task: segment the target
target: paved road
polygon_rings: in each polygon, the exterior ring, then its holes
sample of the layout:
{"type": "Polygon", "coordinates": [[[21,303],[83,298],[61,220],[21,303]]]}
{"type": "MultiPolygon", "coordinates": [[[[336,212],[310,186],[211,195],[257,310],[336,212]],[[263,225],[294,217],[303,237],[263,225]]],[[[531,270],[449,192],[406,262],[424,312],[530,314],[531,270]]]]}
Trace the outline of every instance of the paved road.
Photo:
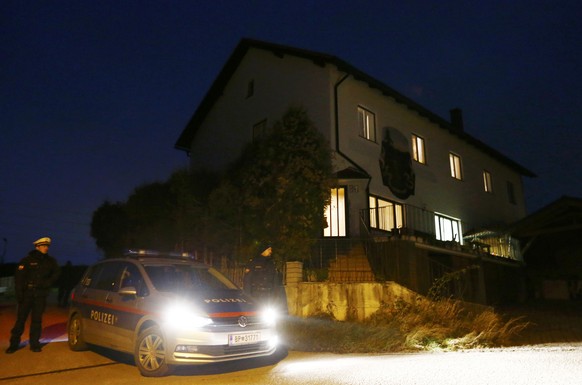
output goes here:
{"type": "Polygon", "coordinates": [[[231,363],[181,370],[171,377],[153,379],[142,377],[129,360],[97,352],[70,353],[65,342],[55,342],[47,345],[39,355],[23,349],[10,356],[3,356],[0,368],[0,384],[20,385],[45,384],[76,385],[80,383],[111,384],[203,384],[276,385],[305,384],[348,385],[354,384],[411,385],[415,384],[448,385],[505,385],[578,385],[582,383],[582,346],[550,346],[463,352],[376,355],[339,355],[291,352],[274,360],[258,360],[242,363],[231,363]]]}
{"type": "Polygon", "coordinates": [[[44,318],[43,340],[46,344],[42,353],[32,353],[26,346],[10,356],[3,353],[7,345],[9,329],[13,322],[14,306],[2,305],[0,311],[0,385],[43,384],[77,385],[80,381],[98,384],[190,384],[194,383],[211,384],[315,384],[385,384],[410,385],[414,384],[449,385],[461,384],[530,385],[582,385],[582,342],[575,342],[568,330],[579,331],[572,323],[573,318],[568,316],[568,323],[542,326],[554,331],[559,343],[529,344],[521,340],[521,346],[509,348],[459,352],[376,355],[343,355],[285,352],[274,358],[216,365],[181,370],[173,376],[162,379],[142,378],[129,357],[106,351],[70,352],[66,344],[65,323],[66,310],[50,306],[44,318]]]}

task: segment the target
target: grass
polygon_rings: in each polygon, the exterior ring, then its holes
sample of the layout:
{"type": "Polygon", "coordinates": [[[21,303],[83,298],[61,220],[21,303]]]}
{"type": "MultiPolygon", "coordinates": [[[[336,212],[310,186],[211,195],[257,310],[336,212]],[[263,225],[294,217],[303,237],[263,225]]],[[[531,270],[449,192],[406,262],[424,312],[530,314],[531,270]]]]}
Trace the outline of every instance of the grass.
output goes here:
{"type": "Polygon", "coordinates": [[[510,342],[510,338],[528,326],[521,317],[506,319],[489,308],[468,307],[461,302],[450,299],[431,300],[420,298],[412,303],[408,303],[401,300],[383,308],[363,322],[337,321],[327,314],[322,314],[316,317],[304,318],[290,317],[281,324],[281,332],[290,350],[302,351],[346,353],[375,353],[432,350],[454,350],[498,346],[502,346],[510,342]]]}

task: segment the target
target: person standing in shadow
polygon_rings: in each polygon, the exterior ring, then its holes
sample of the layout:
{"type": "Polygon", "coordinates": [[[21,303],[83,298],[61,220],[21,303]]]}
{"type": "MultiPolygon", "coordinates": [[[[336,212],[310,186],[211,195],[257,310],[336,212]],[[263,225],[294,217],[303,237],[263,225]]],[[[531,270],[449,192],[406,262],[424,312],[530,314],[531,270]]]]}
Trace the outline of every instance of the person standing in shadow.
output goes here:
{"type": "Polygon", "coordinates": [[[73,271],[73,267],[71,261],[67,261],[65,265],[61,268],[61,272],[59,280],[58,301],[58,305],[61,307],[67,307],[71,291],[75,284],[75,281],[73,271]]]}

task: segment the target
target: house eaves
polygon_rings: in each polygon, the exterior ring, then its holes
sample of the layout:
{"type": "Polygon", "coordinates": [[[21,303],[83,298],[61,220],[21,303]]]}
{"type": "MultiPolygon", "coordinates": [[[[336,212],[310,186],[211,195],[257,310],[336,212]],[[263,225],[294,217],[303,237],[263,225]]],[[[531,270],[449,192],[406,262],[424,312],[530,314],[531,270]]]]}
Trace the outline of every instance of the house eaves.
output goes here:
{"type": "Polygon", "coordinates": [[[564,196],[557,200],[540,209],[508,227],[508,232],[516,238],[525,239],[544,235],[570,231],[582,231],[582,198],[564,196]]]}
{"type": "Polygon", "coordinates": [[[371,176],[363,170],[354,168],[355,167],[349,167],[342,170],[337,171],[332,175],[337,179],[371,179],[371,176]]]}
{"type": "Polygon", "coordinates": [[[242,60],[250,48],[255,48],[273,52],[276,56],[281,57],[288,55],[303,58],[311,61],[316,65],[323,67],[327,64],[331,64],[335,66],[341,71],[351,75],[354,79],[366,82],[369,86],[378,90],[386,96],[393,98],[396,102],[404,105],[430,121],[510,167],[522,175],[530,177],[537,177],[534,173],[492,148],[461,130],[446,120],[388,86],[341,59],[335,56],[323,53],[302,49],[251,39],[244,38],[239,43],[229,58],[178,139],[175,144],[176,149],[188,151],[196,133],[209,111],[218,99],[242,60]]]}

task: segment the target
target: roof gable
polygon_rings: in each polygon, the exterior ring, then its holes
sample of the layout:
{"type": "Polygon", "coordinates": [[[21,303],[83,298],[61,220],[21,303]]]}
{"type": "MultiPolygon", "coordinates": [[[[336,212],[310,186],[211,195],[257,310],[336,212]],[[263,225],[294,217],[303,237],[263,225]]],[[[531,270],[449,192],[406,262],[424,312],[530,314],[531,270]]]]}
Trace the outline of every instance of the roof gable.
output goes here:
{"type": "Polygon", "coordinates": [[[453,134],[515,170],[524,176],[535,177],[534,173],[510,159],[504,155],[463,131],[458,129],[454,125],[390,87],[339,58],[328,54],[245,38],[241,40],[225,64],[209,90],[176,142],[174,148],[182,150],[189,151],[191,143],[199,127],[218,98],[250,48],[255,48],[270,51],[280,57],[287,55],[303,58],[312,61],[315,65],[322,66],[329,64],[336,66],[339,70],[352,76],[357,80],[366,82],[369,86],[377,89],[385,95],[406,106],[440,127],[453,134]]]}

